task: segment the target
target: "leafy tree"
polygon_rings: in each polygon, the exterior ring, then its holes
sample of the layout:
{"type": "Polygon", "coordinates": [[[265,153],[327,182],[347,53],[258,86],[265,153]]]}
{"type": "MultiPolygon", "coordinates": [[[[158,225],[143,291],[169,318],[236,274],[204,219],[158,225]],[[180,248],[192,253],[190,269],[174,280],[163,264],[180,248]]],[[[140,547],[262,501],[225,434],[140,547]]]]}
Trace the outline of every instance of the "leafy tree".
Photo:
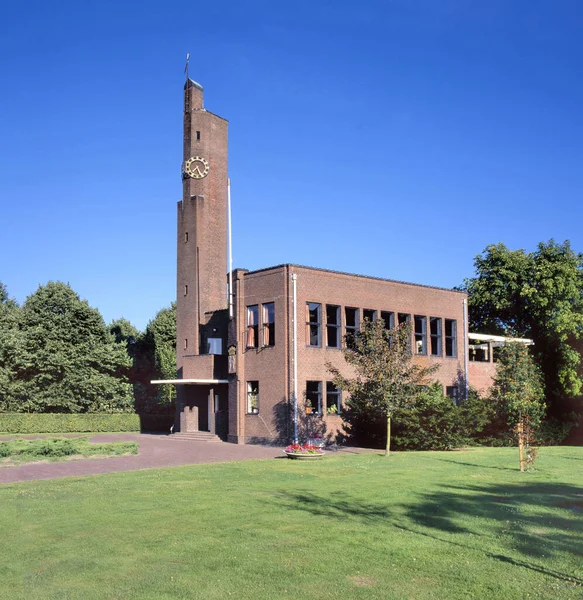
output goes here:
{"type": "Polygon", "coordinates": [[[12,394],[11,375],[11,365],[14,361],[14,357],[18,332],[19,307],[15,301],[9,297],[6,286],[0,282],[0,410],[7,405],[12,394]]]}
{"type": "Polygon", "coordinates": [[[131,363],[124,348],[115,343],[114,337],[108,330],[98,310],[92,308],[73,291],[70,286],[60,282],[49,282],[28,297],[19,312],[18,333],[11,347],[10,374],[10,393],[4,409],[19,412],[131,412],[133,408],[133,398],[126,374],[131,363]]]}
{"type": "Polygon", "coordinates": [[[499,360],[493,386],[491,390],[491,395],[494,400],[505,406],[509,423],[517,433],[520,452],[520,470],[524,471],[525,461],[523,457],[523,449],[527,448],[527,452],[534,437],[534,433],[539,426],[545,411],[544,396],[541,374],[529,352],[528,347],[516,342],[504,344],[500,351],[499,360]]]}
{"type": "Polygon", "coordinates": [[[349,393],[346,415],[350,419],[377,419],[382,416],[386,421],[386,440],[385,455],[390,455],[391,433],[391,418],[404,407],[413,405],[431,375],[438,369],[438,365],[423,366],[414,360],[411,349],[411,330],[409,324],[403,324],[392,329],[386,329],[382,318],[373,322],[365,320],[361,329],[354,337],[350,345],[344,352],[345,361],[354,368],[356,376],[352,378],[343,377],[338,369],[328,363],[327,368],[332,373],[334,384],[349,393]]]}
{"type": "Polygon", "coordinates": [[[572,410],[562,399],[579,395],[583,388],[583,381],[581,377],[581,356],[574,346],[574,342],[583,337],[583,255],[573,251],[568,241],[560,244],[551,239],[548,243],[540,243],[536,251],[529,254],[523,250],[510,250],[503,244],[490,245],[475,260],[476,276],[465,280],[462,289],[469,293],[470,326],[474,329],[488,333],[531,338],[535,341],[534,352],[535,360],[543,372],[547,399],[557,415],[572,410]]]}
{"type": "Polygon", "coordinates": [[[135,378],[137,389],[138,404],[140,409],[146,412],[165,412],[173,409],[176,393],[174,386],[154,386],[150,384],[150,380],[161,379],[175,379],[177,375],[176,366],[176,306],[173,302],[172,305],[159,311],[154,318],[148,324],[144,335],[139,338],[136,350],[136,363],[135,378]]]}

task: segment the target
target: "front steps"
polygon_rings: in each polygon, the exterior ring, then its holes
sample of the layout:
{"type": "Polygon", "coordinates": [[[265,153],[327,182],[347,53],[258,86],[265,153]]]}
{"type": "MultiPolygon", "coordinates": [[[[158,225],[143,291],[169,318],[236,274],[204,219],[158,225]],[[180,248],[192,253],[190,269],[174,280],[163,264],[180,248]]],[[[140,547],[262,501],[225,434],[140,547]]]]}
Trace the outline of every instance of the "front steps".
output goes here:
{"type": "Polygon", "coordinates": [[[169,439],[179,441],[187,441],[210,442],[221,442],[222,440],[216,435],[209,432],[201,431],[196,432],[180,432],[174,433],[169,436],[169,439]]]}

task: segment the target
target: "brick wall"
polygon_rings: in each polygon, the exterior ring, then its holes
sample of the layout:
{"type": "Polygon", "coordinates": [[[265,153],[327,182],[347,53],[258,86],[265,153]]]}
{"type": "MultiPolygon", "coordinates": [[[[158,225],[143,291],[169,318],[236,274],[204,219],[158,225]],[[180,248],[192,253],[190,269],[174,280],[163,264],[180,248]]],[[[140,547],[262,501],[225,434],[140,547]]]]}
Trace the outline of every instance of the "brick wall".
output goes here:
{"type": "MultiPolygon", "coordinates": [[[[237,323],[230,343],[236,343],[238,364],[236,389],[231,392],[232,408],[238,412],[229,433],[232,441],[262,441],[285,435],[287,431],[282,425],[281,418],[289,408],[289,399],[292,395],[292,295],[291,274],[297,274],[298,393],[303,425],[334,435],[342,425],[341,417],[334,415],[321,415],[306,421],[303,406],[305,397],[306,381],[322,381],[322,395],[326,394],[325,384],[332,379],[325,365],[328,361],[350,377],[350,371],[344,360],[342,348],[327,348],[325,340],[325,304],[341,306],[341,339],[345,334],[345,306],[359,308],[362,322],[362,309],[376,310],[379,317],[382,310],[405,314],[454,320],[457,324],[456,357],[445,357],[445,332],[442,320],[442,357],[420,356],[414,359],[427,364],[438,364],[440,368],[434,376],[444,387],[455,384],[463,367],[463,304],[464,294],[448,290],[290,265],[284,265],[251,273],[243,271],[237,272],[236,305],[237,323]],[[261,348],[246,349],[247,306],[257,305],[261,317],[261,305],[270,302],[275,302],[275,347],[261,348]],[[321,303],[321,328],[322,346],[313,348],[308,345],[306,322],[306,302],[321,303]],[[260,409],[257,415],[247,414],[247,385],[249,381],[259,381],[260,409]]],[[[427,343],[429,352],[429,321],[427,321],[427,343]]]]}

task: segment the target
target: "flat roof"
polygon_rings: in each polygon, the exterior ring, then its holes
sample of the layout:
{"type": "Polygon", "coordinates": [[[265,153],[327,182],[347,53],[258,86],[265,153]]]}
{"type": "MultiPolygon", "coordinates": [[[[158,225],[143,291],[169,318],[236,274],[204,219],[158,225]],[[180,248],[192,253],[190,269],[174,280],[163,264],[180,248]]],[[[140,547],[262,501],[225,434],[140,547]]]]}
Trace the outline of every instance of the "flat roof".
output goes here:
{"type": "Polygon", "coordinates": [[[348,276],[387,282],[439,290],[467,295],[467,293],[455,289],[416,283],[390,279],[367,275],[345,272],[290,263],[281,264],[252,271],[246,271],[245,276],[267,271],[279,269],[286,267],[294,267],[299,269],[303,269],[321,272],[348,276]]]}

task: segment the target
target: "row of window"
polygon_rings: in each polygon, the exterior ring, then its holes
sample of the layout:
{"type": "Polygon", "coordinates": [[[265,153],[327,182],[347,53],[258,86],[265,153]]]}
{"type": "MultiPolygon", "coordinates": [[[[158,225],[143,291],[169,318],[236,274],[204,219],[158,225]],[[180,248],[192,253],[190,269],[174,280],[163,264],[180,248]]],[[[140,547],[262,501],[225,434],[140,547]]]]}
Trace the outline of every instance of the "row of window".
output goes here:
{"type": "MultiPolygon", "coordinates": [[[[414,323],[415,353],[421,355],[428,355],[428,349],[431,356],[442,356],[444,352],[446,357],[456,357],[456,347],[457,325],[456,320],[414,315],[414,323]],[[429,323],[429,341],[428,338],[428,321],[429,323]]],[[[322,304],[308,302],[306,308],[306,338],[309,346],[322,347],[322,333],[325,337],[325,347],[330,348],[340,348],[342,344],[341,306],[335,305],[325,305],[325,321],[322,323],[322,304]]],[[[360,308],[344,307],[344,334],[347,345],[353,339],[360,326],[360,308]]],[[[380,318],[384,321],[386,329],[392,329],[395,325],[395,313],[388,311],[380,311],[380,318]]],[[[363,320],[375,321],[377,317],[377,310],[363,309],[362,314],[363,320]]],[[[397,321],[399,325],[411,322],[411,315],[406,313],[397,313],[397,321]]]]}
{"type": "MultiPolygon", "coordinates": [[[[323,415],[321,414],[334,415],[342,413],[342,392],[340,388],[336,387],[334,383],[330,381],[325,381],[325,394],[322,381],[306,381],[305,396],[305,408],[306,414],[323,415]]],[[[259,414],[259,381],[247,381],[247,414],[259,414]]],[[[456,405],[460,402],[460,389],[456,386],[446,386],[445,390],[446,396],[450,397],[456,405]]]]}
{"type": "MultiPolygon", "coordinates": [[[[322,323],[322,304],[309,302],[306,306],[306,337],[308,346],[322,347],[322,335],[325,336],[325,347],[330,348],[342,348],[343,337],[348,345],[359,329],[361,309],[352,307],[344,307],[344,332],[342,328],[342,311],[339,305],[325,305],[325,319],[322,323]]],[[[417,355],[456,357],[457,320],[431,316],[413,315],[414,348],[417,355]]],[[[273,302],[247,306],[247,325],[246,348],[270,347],[275,345],[275,309],[273,302]]],[[[388,330],[395,326],[395,313],[390,311],[380,311],[380,317],[388,330]]],[[[371,309],[362,309],[362,320],[376,321],[378,312],[371,309]]],[[[399,325],[411,322],[411,313],[397,313],[397,321],[399,325]]]]}
{"type": "MultiPolygon", "coordinates": [[[[321,381],[307,381],[305,392],[305,406],[306,414],[327,414],[332,415],[341,413],[341,390],[334,385],[334,383],[329,381],[325,382],[325,396],[323,396],[323,386],[321,381]]],[[[247,381],[247,414],[258,414],[260,406],[259,401],[259,381],[247,381]]]]}

